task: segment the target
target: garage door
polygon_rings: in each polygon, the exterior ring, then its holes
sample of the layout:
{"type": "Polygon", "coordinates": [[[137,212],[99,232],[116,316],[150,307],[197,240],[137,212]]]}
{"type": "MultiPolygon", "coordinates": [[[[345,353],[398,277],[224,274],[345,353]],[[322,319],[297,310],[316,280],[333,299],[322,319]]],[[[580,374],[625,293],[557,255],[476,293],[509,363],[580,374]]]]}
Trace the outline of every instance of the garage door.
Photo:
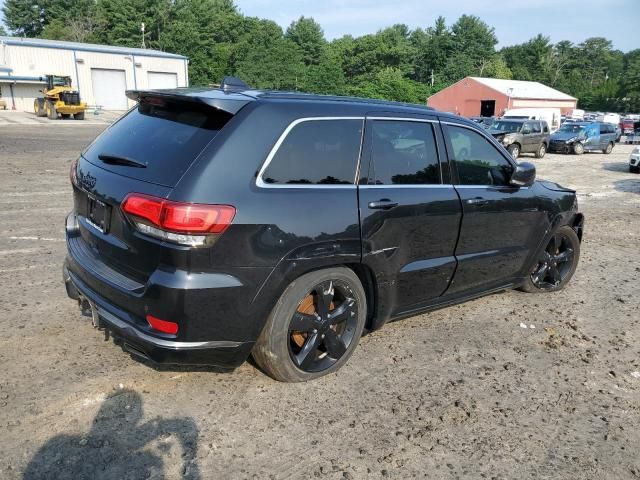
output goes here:
{"type": "Polygon", "coordinates": [[[176,73],[158,72],[148,72],[148,89],[160,89],[175,88],[178,86],[176,73]]]}
{"type": "Polygon", "coordinates": [[[126,88],[126,78],[124,70],[98,69],[91,69],[93,91],[95,104],[100,106],[104,109],[111,110],[126,110],[128,107],[127,99],[125,94],[126,88]]]}

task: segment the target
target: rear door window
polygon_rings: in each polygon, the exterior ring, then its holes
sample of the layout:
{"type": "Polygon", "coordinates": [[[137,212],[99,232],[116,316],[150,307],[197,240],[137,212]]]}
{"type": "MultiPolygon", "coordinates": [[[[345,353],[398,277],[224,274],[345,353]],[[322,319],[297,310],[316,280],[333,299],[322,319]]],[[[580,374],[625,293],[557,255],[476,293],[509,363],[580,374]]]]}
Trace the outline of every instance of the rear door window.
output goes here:
{"type": "Polygon", "coordinates": [[[371,162],[368,183],[380,185],[410,185],[437,184],[441,183],[441,174],[433,130],[432,123],[400,120],[373,120],[371,124],[371,162]]]}
{"type": "Polygon", "coordinates": [[[303,121],[293,126],[268,162],[261,177],[264,183],[270,185],[345,185],[354,184],[356,168],[360,150],[363,125],[363,119],[316,119],[303,121]]]}
{"type": "Polygon", "coordinates": [[[532,132],[537,134],[541,133],[541,122],[537,122],[531,122],[532,128],[532,132]]]}
{"type": "Polygon", "coordinates": [[[83,156],[90,162],[113,172],[145,181],[167,186],[174,186],[195,159],[226,123],[231,118],[230,114],[191,102],[184,102],[154,98],[139,104],[102,134],[83,152],[83,156]],[[103,162],[99,157],[105,155],[118,158],[129,159],[144,166],[144,168],[103,162]]]}

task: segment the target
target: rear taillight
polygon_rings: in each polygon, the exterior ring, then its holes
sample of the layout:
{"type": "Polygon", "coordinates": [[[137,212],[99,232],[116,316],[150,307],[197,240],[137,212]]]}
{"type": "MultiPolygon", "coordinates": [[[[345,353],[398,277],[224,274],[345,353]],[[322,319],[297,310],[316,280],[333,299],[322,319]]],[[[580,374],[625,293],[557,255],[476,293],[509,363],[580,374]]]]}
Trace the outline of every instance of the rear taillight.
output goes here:
{"type": "Polygon", "coordinates": [[[204,244],[208,235],[223,233],[231,224],[236,212],[235,207],[228,205],[215,205],[175,202],[145,194],[132,193],[127,196],[123,202],[121,208],[133,221],[141,232],[159,238],[177,243],[197,246],[204,244]]]}
{"type": "Polygon", "coordinates": [[[155,330],[163,333],[174,334],[178,333],[178,325],[177,323],[164,320],[158,318],[151,315],[147,315],[146,318],[149,325],[155,330]]]}

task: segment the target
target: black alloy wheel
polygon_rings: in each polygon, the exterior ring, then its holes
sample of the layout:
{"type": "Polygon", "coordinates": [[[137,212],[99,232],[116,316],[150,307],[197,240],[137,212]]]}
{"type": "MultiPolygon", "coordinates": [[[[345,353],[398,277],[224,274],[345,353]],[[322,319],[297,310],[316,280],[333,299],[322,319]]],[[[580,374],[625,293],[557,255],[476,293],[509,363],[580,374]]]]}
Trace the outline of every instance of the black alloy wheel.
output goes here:
{"type": "Polygon", "coordinates": [[[342,357],[353,339],[357,322],[358,307],[354,298],[354,294],[350,287],[343,282],[329,280],[315,286],[301,302],[292,317],[289,326],[289,352],[293,361],[298,368],[306,372],[317,372],[327,369],[342,357]]]}
{"type": "Polygon", "coordinates": [[[580,242],[574,230],[567,226],[559,228],[551,237],[545,249],[541,252],[532,269],[528,280],[523,287],[524,291],[535,292],[556,291],[562,289],[569,281],[576,269],[579,257],[580,249],[580,242]]]}
{"type": "Polygon", "coordinates": [[[253,358],[265,373],[279,381],[296,382],[311,380],[336,371],[345,364],[355,349],[364,329],[367,311],[366,297],[363,286],[354,271],[345,267],[335,267],[304,274],[289,284],[274,307],[252,351],[253,358]]]}

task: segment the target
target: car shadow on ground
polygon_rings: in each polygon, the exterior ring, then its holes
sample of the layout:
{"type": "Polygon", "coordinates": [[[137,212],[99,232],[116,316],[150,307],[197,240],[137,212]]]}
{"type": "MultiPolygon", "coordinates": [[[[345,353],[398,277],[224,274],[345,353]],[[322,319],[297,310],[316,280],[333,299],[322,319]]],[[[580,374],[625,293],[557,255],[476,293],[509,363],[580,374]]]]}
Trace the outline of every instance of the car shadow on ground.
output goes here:
{"type": "Polygon", "coordinates": [[[35,454],[25,469],[23,480],[46,479],[85,479],[164,478],[168,476],[189,479],[200,479],[200,472],[196,462],[198,429],[194,421],[189,417],[166,419],[157,417],[143,423],[143,400],[138,392],[127,389],[121,389],[108,396],[102,404],[92,423],[91,429],[85,434],[59,434],[49,440],[35,454]]]}
{"type": "Polygon", "coordinates": [[[636,179],[631,179],[633,178],[628,179],[618,180],[613,183],[614,187],[617,191],[640,194],[640,175],[634,174],[639,177],[636,179]]]}
{"type": "Polygon", "coordinates": [[[610,162],[608,163],[604,163],[602,167],[603,169],[608,171],[628,173],[629,171],[629,163],[627,162],[610,162]]]}

